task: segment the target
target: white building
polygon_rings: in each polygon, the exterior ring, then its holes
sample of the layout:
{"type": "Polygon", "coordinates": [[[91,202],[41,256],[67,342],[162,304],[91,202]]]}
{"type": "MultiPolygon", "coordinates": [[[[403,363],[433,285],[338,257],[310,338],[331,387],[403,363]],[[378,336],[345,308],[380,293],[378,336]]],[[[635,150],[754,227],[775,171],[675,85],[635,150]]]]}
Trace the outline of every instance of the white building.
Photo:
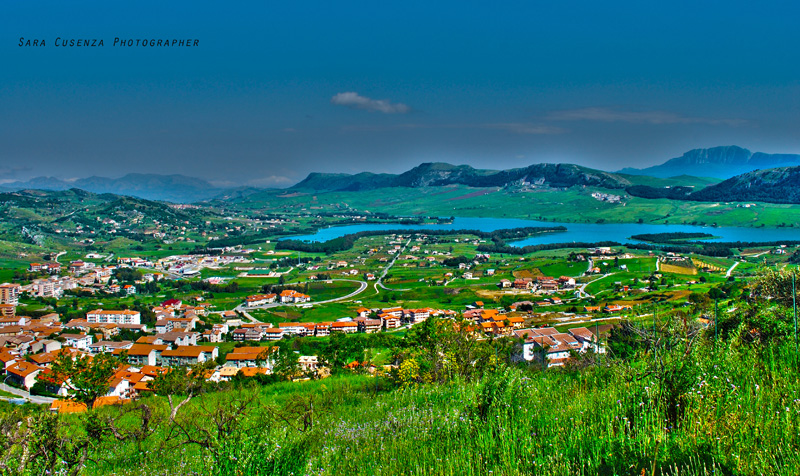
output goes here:
{"type": "Polygon", "coordinates": [[[109,310],[97,309],[88,313],[87,314],[87,320],[89,324],[96,323],[131,324],[141,324],[141,316],[140,312],[129,310],[109,310]]]}

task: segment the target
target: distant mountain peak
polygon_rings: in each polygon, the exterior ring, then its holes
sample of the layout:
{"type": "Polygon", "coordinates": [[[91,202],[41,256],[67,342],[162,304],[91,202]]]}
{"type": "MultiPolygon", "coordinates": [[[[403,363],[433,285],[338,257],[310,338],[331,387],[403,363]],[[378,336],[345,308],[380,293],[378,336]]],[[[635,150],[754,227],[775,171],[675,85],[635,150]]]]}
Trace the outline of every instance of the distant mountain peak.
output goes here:
{"type": "Polygon", "coordinates": [[[439,162],[421,164],[399,175],[363,173],[353,175],[312,173],[305,179],[291,188],[298,190],[329,191],[350,191],[394,187],[406,187],[413,188],[433,186],[462,185],[477,187],[502,187],[521,182],[547,184],[554,187],[570,187],[576,185],[592,185],[615,189],[624,188],[631,184],[626,179],[615,174],[571,164],[535,164],[528,167],[498,171],[494,170],[477,169],[467,165],[456,165],[439,162]]]}
{"type": "Polygon", "coordinates": [[[193,202],[212,198],[220,194],[224,190],[211,185],[208,181],[179,174],[164,175],[156,174],[130,173],[115,179],[104,177],[92,176],[72,181],[64,180],[52,177],[37,177],[24,182],[15,182],[2,185],[5,190],[35,189],[61,191],[76,188],[99,194],[110,193],[117,195],[125,195],[152,200],[161,200],[173,202],[193,202]]]}
{"type": "Polygon", "coordinates": [[[781,167],[785,166],[800,165],[800,155],[794,154],[769,154],[760,152],[752,153],[750,150],[734,145],[699,149],[693,149],[676,158],[671,159],[660,165],[640,169],[632,168],[620,169],[620,173],[639,175],[645,175],[664,178],[684,175],[714,177],[725,179],[759,169],[781,167]]]}

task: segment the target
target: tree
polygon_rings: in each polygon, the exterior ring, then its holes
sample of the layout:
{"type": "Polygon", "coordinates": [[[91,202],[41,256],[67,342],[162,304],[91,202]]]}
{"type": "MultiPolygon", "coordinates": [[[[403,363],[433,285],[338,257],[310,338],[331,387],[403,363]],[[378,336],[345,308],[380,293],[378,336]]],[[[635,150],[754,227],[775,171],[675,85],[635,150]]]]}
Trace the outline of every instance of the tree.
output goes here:
{"type": "Polygon", "coordinates": [[[91,410],[97,398],[104,396],[109,392],[109,383],[121,361],[111,354],[102,353],[92,357],[85,355],[73,355],[68,352],[62,352],[51,365],[49,374],[44,374],[40,379],[59,385],[66,390],[69,398],[86,405],[91,410]]]}
{"type": "MultiPolygon", "coordinates": [[[[299,370],[299,354],[287,348],[278,350],[273,369],[273,374],[277,376],[280,380],[287,380],[298,374],[299,370]]],[[[266,359],[267,355],[271,352],[270,348],[264,348],[267,350],[258,356],[259,365],[262,366],[261,361],[266,359]]]]}

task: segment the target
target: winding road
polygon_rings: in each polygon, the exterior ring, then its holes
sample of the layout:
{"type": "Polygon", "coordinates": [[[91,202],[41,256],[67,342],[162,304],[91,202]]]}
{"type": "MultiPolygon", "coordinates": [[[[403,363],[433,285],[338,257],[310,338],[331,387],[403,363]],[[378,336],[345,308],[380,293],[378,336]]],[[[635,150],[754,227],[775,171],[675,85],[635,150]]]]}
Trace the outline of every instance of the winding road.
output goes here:
{"type": "Polygon", "coordinates": [[[727,271],[725,276],[728,277],[730,277],[734,269],[738,266],[740,262],[738,261],[736,261],[727,271]]]}
{"type": "Polygon", "coordinates": [[[347,300],[356,296],[363,292],[368,286],[367,282],[361,280],[341,279],[331,279],[325,281],[334,281],[358,283],[360,288],[344,296],[321,301],[302,303],[279,303],[281,302],[272,303],[251,307],[247,307],[243,304],[240,304],[233,310],[240,313],[253,322],[261,322],[247,312],[248,310],[257,309],[267,309],[284,306],[314,306],[316,305],[347,300]]]}
{"type": "Polygon", "coordinates": [[[386,287],[382,282],[382,281],[399,256],[404,252],[410,243],[411,239],[410,237],[409,239],[403,247],[402,249],[397,252],[392,260],[384,269],[374,285],[375,287],[376,295],[379,292],[377,288],[379,286],[384,289],[390,291],[406,291],[409,289],[395,289],[386,287]]]}

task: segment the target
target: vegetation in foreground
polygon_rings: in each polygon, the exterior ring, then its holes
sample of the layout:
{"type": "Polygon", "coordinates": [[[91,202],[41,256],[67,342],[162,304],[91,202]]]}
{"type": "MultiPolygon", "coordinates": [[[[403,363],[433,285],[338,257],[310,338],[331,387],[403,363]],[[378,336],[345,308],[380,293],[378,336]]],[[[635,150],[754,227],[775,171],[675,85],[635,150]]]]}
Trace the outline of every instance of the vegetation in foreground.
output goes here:
{"type": "Polygon", "coordinates": [[[398,371],[374,376],[344,371],[330,379],[302,382],[240,380],[214,388],[201,383],[200,372],[172,372],[157,380],[155,396],[121,407],[106,407],[80,415],[53,415],[36,407],[4,407],[0,423],[3,447],[0,474],[220,474],[515,474],[700,475],[799,474],[800,384],[796,378],[798,355],[793,336],[791,284],[787,274],[772,272],[755,281],[737,311],[721,318],[718,327],[701,327],[680,310],[649,326],[623,325],[612,332],[607,342],[613,356],[586,355],[567,368],[544,370],[538,366],[514,362],[513,342],[471,339],[450,321],[437,320],[408,333],[397,350],[398,371]]]}

